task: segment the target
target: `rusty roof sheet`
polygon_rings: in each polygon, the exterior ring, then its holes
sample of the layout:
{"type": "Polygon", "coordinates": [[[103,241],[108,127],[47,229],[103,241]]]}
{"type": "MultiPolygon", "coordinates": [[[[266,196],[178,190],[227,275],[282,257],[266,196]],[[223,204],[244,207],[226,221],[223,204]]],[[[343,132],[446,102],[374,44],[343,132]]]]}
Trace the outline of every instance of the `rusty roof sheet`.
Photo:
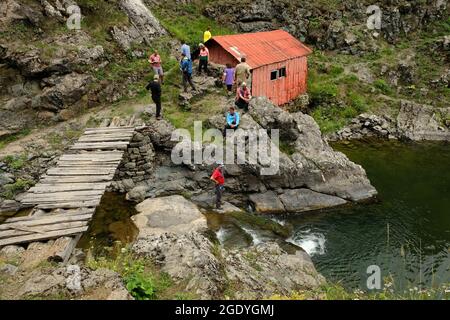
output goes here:
{"type": "Polygon", "coordinates": [[[273,31],[250,33],[232,35],[218,36],[213,37],[212,40],[215,41],[238,60],[245,56],[250,67],[254,69],[263,66],[291,59],[308,55],[313,51],[287,32],[281,29],[273,31]]]}

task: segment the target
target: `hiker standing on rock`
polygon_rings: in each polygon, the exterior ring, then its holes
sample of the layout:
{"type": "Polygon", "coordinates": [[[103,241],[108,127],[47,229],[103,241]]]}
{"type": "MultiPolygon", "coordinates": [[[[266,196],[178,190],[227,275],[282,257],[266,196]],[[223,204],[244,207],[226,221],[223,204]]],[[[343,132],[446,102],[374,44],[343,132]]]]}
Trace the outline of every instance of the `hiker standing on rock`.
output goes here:
{"type": "Polygon", "coordinates": [[[222,194],[224,190],[224,185],[225,181],[223,172],[224,168],[224,164],[223,163],[219,163],[217,167],[214,171],[210,179],[215,182],[215,186],[216,204],[216,209],[221,209],[222,204],[221,197],[222,199],[222,194]]]}
{"type": "Polygon", "coordinates": [[[182,58],[180,62],[180,68],[182,72],[183,77],[182,80],[183,80],[184,92],[187,92],[187,86],[189,83],[192,88],[192,90],[196,91],[195,85],[194,84],[192,80],[192,63],[191,59],[188,58],[185,53],[182,53],[182,58]]]}
{"type": "Polygon", "coordinates": [[[200,44],[199,61],[199,68],[198,70],[200,75],[202,71],[202,68],[207,74],[208,69],[209,51],[207,47],[203,44],[200,44]]]}
{"type": "Polygon", "coordinates": [[[161,58],[157,50],[155,50],[153,54],[149,57],[149,62],[151,63],[154,73],[159,76],[159,79],[160,83],[164,84],[164,73],[163,71],[161,58]]]}
{"type": "Polygon", "coordinates": [[[161,88],[160,79],[158,75],[154,75],[154,80],[148,83],[147,87],[146,85],[146,90],[151,90],[151,96],[156,106],[156,119],[159,120],[161,119],[161,96],[162,92],[161,88]]]}
{"type": "Polygon", "coordinates": [[[235,81],[237,85],[238,86],[242,86],[240,85],[244,82],[248,83],[250,79],[251,74],[251,70],[250,66],[246,63],[246,59],[247,58],[243,57],[241,59],[241,63],[238,64],[235,69],[235,81]]]}

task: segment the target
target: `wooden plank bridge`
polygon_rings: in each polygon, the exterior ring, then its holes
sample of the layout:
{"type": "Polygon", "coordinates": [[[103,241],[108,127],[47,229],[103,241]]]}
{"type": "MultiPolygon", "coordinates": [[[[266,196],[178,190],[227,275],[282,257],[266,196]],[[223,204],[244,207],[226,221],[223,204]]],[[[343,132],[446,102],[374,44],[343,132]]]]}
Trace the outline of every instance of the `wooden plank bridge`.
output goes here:
{"type": "Polygon", "coordinates": [[[37,184],[29,190],[21,201],[24,207],[33,207],[31,215],[23,217],[13,217],[0,224],[0,247],[8,245],[46,240],[62,237],[74,237],[71,246],[75,246],[82,233],[88,230],[89,224],[106,189],[112,181],[116,171],[121,162],[123,155],[133,137],[135,129],[134,127],[104,127],[86,129],[84,133],[70,149],[58,159],[56,167],[48,169],[37,184]]]}

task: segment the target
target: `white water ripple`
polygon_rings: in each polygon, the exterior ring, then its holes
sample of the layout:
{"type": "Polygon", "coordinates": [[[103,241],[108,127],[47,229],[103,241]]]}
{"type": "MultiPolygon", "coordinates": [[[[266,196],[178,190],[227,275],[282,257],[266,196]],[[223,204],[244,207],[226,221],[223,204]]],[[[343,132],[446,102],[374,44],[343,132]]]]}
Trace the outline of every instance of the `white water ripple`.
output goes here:
{"type": "Polygon", "coordinates": [[[292,237],[286,240],[286,241],[291,243],[300,247],[304,250],[311,256],[317,255],[321,255],[325,254],[326,248],[325,244],[326,240],[325,235],[320,233],[310,233],[310,229],[302,232],[297,233],[292,237]]]}

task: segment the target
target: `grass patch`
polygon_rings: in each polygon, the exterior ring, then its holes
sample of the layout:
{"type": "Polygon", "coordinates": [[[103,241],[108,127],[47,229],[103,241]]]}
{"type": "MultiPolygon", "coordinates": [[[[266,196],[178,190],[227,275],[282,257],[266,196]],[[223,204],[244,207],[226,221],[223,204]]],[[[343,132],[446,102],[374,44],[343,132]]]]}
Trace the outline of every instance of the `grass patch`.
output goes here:
{"type": "Polygon", "coordinates": [[[19,132],[5,137],[0,139],[0,150],[6,147],[9,143],[13,142],[30,134],[31,130],[31,129],[26,128],[28,129],[23,129],[19,132]]]}
{"type": "Polygon", "coordinates": [[[129,247],[123,247],[118,242],[115,247],[109,249],[112,254],[108,257],[94,257],[90,250],[87,255],[86,264],[89,268],[94,269],[104,268],[112,270],[120,274],[124,280],[126,288],[133,297],[138,300],[173,299],[180,295],[180,294],[169,275],[157,269],[150,260],[137,257],[132,253],[129,247]]]}
{"type": "Polygon", "coordinates": [[[230,28],[219,24],[214,20],[206,17],[201,13],[209,1],[194,1],[188,4],[180,4],[170,1],[164,3],[164,6],[160,6],[152,9],[155,14],[160,21],[164,28],[168,30],[177,40],[185,41],[194,48],[201,42],[203,42],[203,32],[209,27],[211,27],[212,36],[230,34],[236,33],[230,28]]]}
{"type": "Polygon", "coordinates": [[[28,158],[26,154],[22,154],[17,156],[11,155],[9,155],[3,158],[2,160],[11,168],[15,170],[19,170],[23,168],[26,164],[28,158]]]}

